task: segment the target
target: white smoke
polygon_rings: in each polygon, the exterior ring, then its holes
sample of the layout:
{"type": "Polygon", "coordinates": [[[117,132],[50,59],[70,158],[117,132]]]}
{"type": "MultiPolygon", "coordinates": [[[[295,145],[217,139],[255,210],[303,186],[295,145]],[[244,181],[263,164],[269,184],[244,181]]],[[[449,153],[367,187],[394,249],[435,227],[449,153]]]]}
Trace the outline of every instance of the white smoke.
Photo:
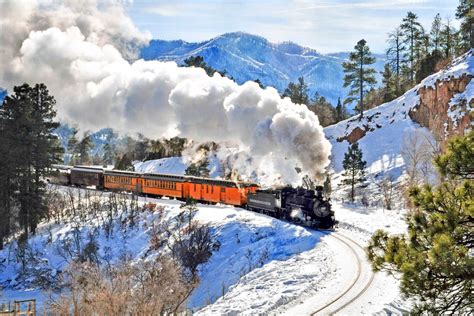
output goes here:
{"type": "Polygon", "coordinates": [[[282,99],[274,88],[261,89],[256,83],[250,82],[240,85],[218,74],[210,78],[202,69],[178,67],[174,62],[140,61],[129,62],[135,49],[145,42],[147,37],[138,31],[119,5],[110,4],[99,10],[97,3],[72,1],[66,5],[51,1],[47,3],[8,3],[2,7],[2,31],[0,35],[2,59],[0,85],[8,89],[18,84],[44,82],[56,99],[59,119],[64,122],[76,124],[83,130],[111,127],[121,132],[130,134],[139,132],[151,138],[179,136],[190,138],[197,142],[215,141],[221,144],[218,157],[232,166],[245,179],[257,180],[266,185],[281,184],[299,184],[303,175],[320,176],[329,162],[330,144],[325,138],[317,117],[303,105],[295,105],[288,99],[282,99]],[[294,167],[302,168],[303,172],[298,173],[294,167]]]}

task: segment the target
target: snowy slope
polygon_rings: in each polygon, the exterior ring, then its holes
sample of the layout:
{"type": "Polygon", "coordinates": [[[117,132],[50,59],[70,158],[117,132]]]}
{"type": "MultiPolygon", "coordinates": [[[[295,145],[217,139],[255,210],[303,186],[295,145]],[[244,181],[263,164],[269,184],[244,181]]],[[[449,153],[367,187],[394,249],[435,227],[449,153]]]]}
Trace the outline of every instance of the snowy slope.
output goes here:
{"type": "MultiPolygon", "coordinates": [[[[160,173],[180,175],[184,175],[186,170],[189,165],[183,157],[170,157],[160,159],[144,161],[145,162],[135,161],[134,164],[135,171],[145,173],[160,173]]],[[[222,178],[222,174],[221,165],[220,161],[214,155],[209,155],[209,164],[208,168],[210,172],[209,175],[212,178],[222,178]]]]}
{"type": "MultiPolygon", "coordinates": [[[[252,289],[259,293],[261,305],[247,308],[256,312],[263,312],[299,295],[312,278],[323,279],[335,271],[331,267],[331,252],[319,245],[321,234],[316,232],[262,215],[225,205],[210,206],[198,205],[199,209],[195,218],[202,223],[210,225],[214,238],[219,241],[220,247],[200,270],[201,283],[188,301],[189,308],[196,310],[218,299],[224,293],[252,293],[245,287],[241,288],[238,284],[248,284],[247,274],[255,270],[257,274],[266,275],[266,284],[260,284],[262,290],[252,289]],[[298,269],[298,254],[313,250],[311,258],[302,254],[301,263],[313,264],[312,270],[305,269],[305,265],[298,269]],[[273,284],[281,284],[270,292],[264,290],[273,284]],[[282,273],[282,266],[290,270],[286,275],[282,273]],[[302,280],[296,282],[290,280],[302,280]],[[316,246],[318,251],[314,252],[316,246]]],[[[79,233],[84,243],[90,231],[95,234],[99,247],[99,257],[107,256],[113,263],[126,253],[135,261],[152,256],[148,251],[150,223],[158,216],[159,212],[144,211],[139,213],[136,227],[124,229],[122,220],[128,216],[126,212],[113,215],[111,233],[108,237],[99,216],[82,218],[79,233]]],[[[61,225],[50,222],[40,225],[38,233],[29,239],[29,246],[37,261],[31,269],[42,272],[43,277],[55,277],[67,264],[57,250],[62,240],[73,237],[74,229],[74,217],[61,225]]],[[[21,264],[15,262],[11,251],[16,248],[16,243],[10,243],[0,254],[0,284],[4,291],[4,299],[37,298],[41,306],[47,298],[47,293],[40,290],[31,274],[20,277],[21,264]]],[[[140,203],[153,202],[165,207],[164,218],[172,218],[180,212],[180,202],[172,200],[160,200],[141,198],[140,203]]],[[[237,310],[244,310],[246,303],[236,306],[237,310]]],[[[247,303],[249,297],[241,296],[247,303]]]]}
{"type": "MultiPolygon", "coordinates": [[[[473,50],[463,56],[455,60],[445,69],[424,79],[420,84],[408,91],[402,96],[392,101],[366,111],[362,120],[355,116],[324,129],[325,134],[332,144],[332,166],[337,175],[343,170],[342,161],[349,145],[346,138],[358,128],[364,131],[365,135],[358,142],[367,163],[367,170],[369,174],[388,173],[397,178],[402,175],[404,163],[401,153],[401,149],[404,135],[421,127],[409,117],[409,111],[414,110],[421,100],[418,93],[421,88],[433,87],[437,81],[444,82],[464,76],[474,76],[474,63],[473,50]]],[[[462,114],[457,105],[462,98],[468,104],[472,104],[474,97],[474,83],[472,79],[463,93],[456,94],[452,99],[448,111],[453,122],[462,114]]],[[[430,132],[425,129],[427,136],[430,132]]]]}
{"type": "MultiPolygon", "coordinates": [[[[344,98],[346,90],[342,88],[343,79],[342,64],[347,58],[348,53],[340,53],[324,55],[311,48],[303,47],[291,42],[272,43],[262,37],[241,32],[224,34],[200,43],[189,43],[181,40],[175,41],[152,40],[149,45],[141,50],[141,57],[147,60],[157,59],[176,61],[179,65],[190,56],[200,55],[212,67],[218,70],[225,71],[240,84],[250,80],[259,79],[266,86],[272,86],[282,93],[287,86],[289,82],[296,82],[298,77],[303,76],[309,85],[311,97],[316,91],[335,104],[338,97],[344,98]]],[[[385,58],[383,55],[376,55],[377,61],[374,66],[378,72],[382,71],[385,58]]]]}

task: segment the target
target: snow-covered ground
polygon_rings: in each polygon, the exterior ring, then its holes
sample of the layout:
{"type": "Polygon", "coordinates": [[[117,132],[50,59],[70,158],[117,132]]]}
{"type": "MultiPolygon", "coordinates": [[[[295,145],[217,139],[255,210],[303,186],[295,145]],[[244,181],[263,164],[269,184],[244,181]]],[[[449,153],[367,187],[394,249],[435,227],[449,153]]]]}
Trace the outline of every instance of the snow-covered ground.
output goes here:
{"type": "MultiPolygon", "coordinates": [[[[202,266],[200,273],[201,283],[188,301],[188,308],[203,315],[282,313],[290,314],[297,308],[298,314],[309,314],[314,305],[309,303],[327,300],[342,290],[352,277],[350,253],[328,235],[241,209],[223,205],[210,206],[200,205],[195,218],[201,222],[210,225],[214,235],[221,244],[219,250],[214,253],[208,263],[202,266]]],[[[89,221],[80,228],[84,240],[88,232],[97,227],[101,256],[107,249],[114,259],[127,252],[137,261],[147,252],[149,239],[147,224],[157,215],[146,211],[141,216],[136,228],[124,232],[119,228],[120,216],[116,220],[113,232],[108,238],[98,222],[89,221]]],[[[363,244],[376,228],[385,228],[392,232],[404,232],[403,212],[354,208],[335,203],[336,216],[341,223],[340,230],[363,244]]],[[[39,233],[30,240],[30,244],[35,250],[41,264],[37,266],[54,275],[67,264],[55,250],[60,240],[72,234],[73,225],[69,223],[64,225],[44,224],[40,227],[39,233]]],[[[37,298],[41,306],[48,294],[38,290],[29,280],[17,279],[19,265],[11,263],[12,255],[8,247],[0,253],[1,264],[0,283],[5,289],[3,299],[37,298]]],[[[396,280],[384,276],[373,292],[378,298],[364,308],[369,313],[393,311],[400,301],[396,280]]],[[[159,200],[142,198],[141,202],[154,202],[165,207],[167,216],[175,216],[179,211],[180,202],[172,200],[159,200]]]]}

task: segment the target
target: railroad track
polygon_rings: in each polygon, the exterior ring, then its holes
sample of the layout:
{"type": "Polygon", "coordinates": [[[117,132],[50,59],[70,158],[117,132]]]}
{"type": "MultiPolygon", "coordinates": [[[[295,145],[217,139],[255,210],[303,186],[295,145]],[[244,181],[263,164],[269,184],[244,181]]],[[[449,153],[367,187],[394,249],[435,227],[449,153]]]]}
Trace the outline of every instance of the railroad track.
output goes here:
{"type": "Polygon", "coordinates": [[[334,298],[324,305],[320,307],[310,315],[332,315],[342,311],[343,310],[354,302],[365,293],[372,283],[375,275],[371,268],[364,267],[365,251],[363,247],[350,238],[342,234],[335,232],[328,232],[322,231],[325,235],[329,235],[347,246],[356,260],[357,264],[356,274],[349,286],[334,298]],[[364,274],[369,274],[368,280],[364,274]],[[354,249],[357,248],[359,252],[354,249]]]}

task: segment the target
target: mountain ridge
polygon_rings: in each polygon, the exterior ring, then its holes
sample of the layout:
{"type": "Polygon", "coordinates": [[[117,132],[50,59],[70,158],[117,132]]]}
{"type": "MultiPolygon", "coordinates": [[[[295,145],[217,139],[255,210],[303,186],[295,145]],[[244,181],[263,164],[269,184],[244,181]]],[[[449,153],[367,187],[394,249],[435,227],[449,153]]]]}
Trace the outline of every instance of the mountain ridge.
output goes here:
{"type": "MultiPolygon", "coordinates": [[[[240,32],[223,34],[202,42],[188,42],[181,40],[174,40],[170,41],[157,39],[151,40],[148,46],[141,49],[140,58],[147,60],[174,61],[182,65],[185,59],[199,54],[212,67],[221,71],[226,71],[237,83],[241,84],[247,81],[259,79],[264,86],[274,86],[281,94],[290,82],[296,82],[299,77],[303,76],[308,84],[309,91],[311,98],[317,92],[335,105],[339,97],[344,98],[347,94],[347,89],[343,88],[343,76],[342,63],[347,60],[349,52],[340,52],[328,54],[322,54],[313,48],[305,47],[291,41],[273,43],[261,36],[240,32]]],[[[385,55],[373,54],[378,59],[374,66],[378,73],[378,80],[380,83],[380,76],[379,72],[383,70],[385,55]]]]}

